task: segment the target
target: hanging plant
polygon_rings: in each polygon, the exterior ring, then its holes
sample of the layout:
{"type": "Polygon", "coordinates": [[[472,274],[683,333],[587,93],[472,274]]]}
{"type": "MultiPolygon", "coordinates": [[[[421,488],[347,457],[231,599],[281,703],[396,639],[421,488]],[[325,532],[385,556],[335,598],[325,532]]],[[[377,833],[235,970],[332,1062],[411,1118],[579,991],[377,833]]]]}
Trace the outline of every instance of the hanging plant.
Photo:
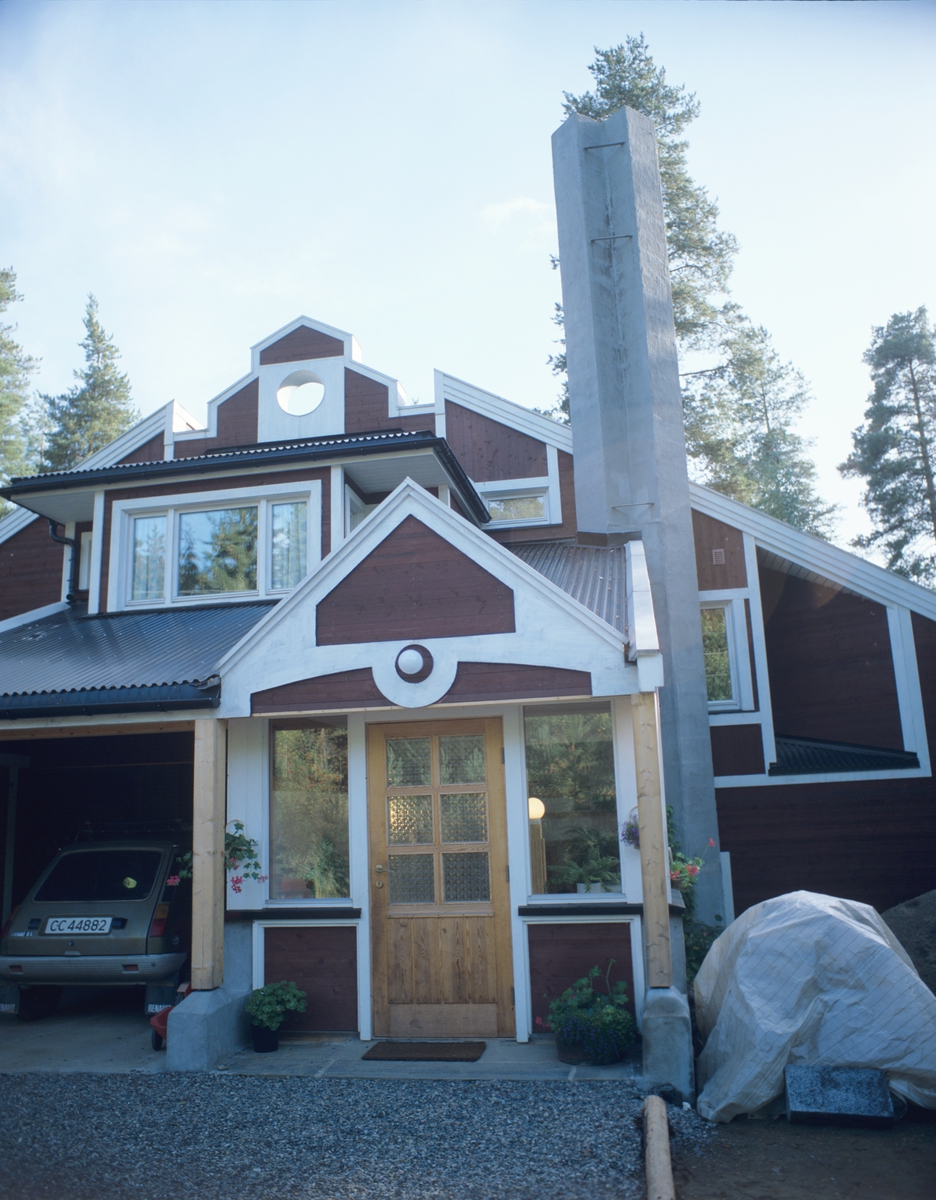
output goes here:
{"type": "MultiPolygon", "coordinates": [[[[225,831],[224,856],[224,866],[230,877],[230,885],[233,893],[241,893],[245,878],[265,883],[269,876],[261,874],[262,865],[259,859],[257,840],[245,836],[245,826],[240,820],[232,821],[234,832],[225,831]]],[[[190,851],[175,860],[180,864],[178,873],[168,878],[167,883],[171,886],[176,886],[184,879],[192,878],[193,853],[190,851]]]]}

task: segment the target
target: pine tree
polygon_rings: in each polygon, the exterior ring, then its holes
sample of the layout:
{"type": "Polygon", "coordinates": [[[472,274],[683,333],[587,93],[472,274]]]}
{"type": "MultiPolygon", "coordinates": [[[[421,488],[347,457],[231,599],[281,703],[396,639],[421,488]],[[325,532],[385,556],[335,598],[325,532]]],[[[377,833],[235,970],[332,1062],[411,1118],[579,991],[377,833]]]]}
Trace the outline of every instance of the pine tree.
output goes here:
{"type": "Polygon", "coordinates": [[[683,393],[687,452],[699,482],[804,530],[823,537],[830,535],[835,508],[824,504],[816,492],[816,468],[806,455],[807,444],[792,428],[811,398],[803,374],[780,359],[765,328],[754,326],[735,305],[726,305],[722,312],[720,347],[723,365],[684,376],[683,393]]]}
{"type": "Polygon", "coordinates": [[[867,486],[862,500],[875,526],[873,533],[856,538],[853,544],[862,549],[884,549],[889,569],[924,584],[936,587],[936,329],[930,326],[927,310],[923,306],[914,312],[893,314],[885,327],[875,327],[864,361],[870,366],[873,388],[865,413],[865,423],[852,433],[853,451],[840,469],[845,476],[862,476],[867,486]]]}
{"type": "MultiPolygon", "coordinates": [[[[828,537],[835,509],[824,504],[815,491],[816,469],[806,453],[808,445],[792,428],[809,399],[805,382],[791,365],[781,363],[764,328],[755,327],[728,297],[728,283],[738,245],[733,235],[718,228],[718,208],[705,189],[692,180],[687,167],[685,129],[699,114],[698,100],[681,85],[667,84],[665,70],[655,65],[642,34],[610,50],[597,50],[591,68],[596,90],[577,96],[565,92],[565,114],[579,113],[602,121],[626,104],[655,121],[676,335],[680,353],[702,349],[718,352],[720,366],[683,377],[687,443],[692,475],[705,484],[811,532],[828,537]]],[[[568,423],[570,414],[564,350],[548,359],[554,373],[564,379],[558,406],[547,414],[568,423]]],[[[562,307],[557,304],[554,322],[563,325],[562,307]]]]}
{"type": "MultiPolygon", "coordinates": [[[[13,336],[16,330],[14,325],[0,324],[0,478],[5,484],[11,476],[25,473],[28,469],[27,448],[21,424],[28,401],[28,390],[30,378],[37,366],[36,361],[25,353],[13,336]]],[[[12,268],[0,269],[0,313],[5,312],[11,304],[23,298],[16,293],[16,277],[12,268]]],[[[6,509],[5,503],[0,499],[0,516],[6,509]]]]}
{"type": "Polygon", "coordinates": [[[85,354],[85,368],[74,372],[76,383],[66,392],[56,396],[41,395],[39,399],[45,411],[47,428],[42,466],[46,470],[64,470],[74,467],[129,429],[140,417],[131,402],[130,385],[126,374],[119,372],[116,365],[120,356],[111,336],[106,333],[98,318],[98,301],[89,294],[84,321],[86,337],[79,343],[85,354]]]}
{"type": "Polygon", "coordinates": [[[734,236],[717,228],[718,206],[688,174],[686,155],[688,144],[680,135],[700,113],[695,95],[686,93],[685,85],[673,86],[667,83],[665,69],[655,66],[642,33],[609,50],[596,50],[597,59],[588,67],[595,80],[595,91],[576,96],[565,92],[564,114],[579,113],[602,121],[625,105],[653,119],[656,131],[676,332],[683,349],[710,344],[712,330],[719,316],[712,297],[725,292],[738,246],[734,236]]]}

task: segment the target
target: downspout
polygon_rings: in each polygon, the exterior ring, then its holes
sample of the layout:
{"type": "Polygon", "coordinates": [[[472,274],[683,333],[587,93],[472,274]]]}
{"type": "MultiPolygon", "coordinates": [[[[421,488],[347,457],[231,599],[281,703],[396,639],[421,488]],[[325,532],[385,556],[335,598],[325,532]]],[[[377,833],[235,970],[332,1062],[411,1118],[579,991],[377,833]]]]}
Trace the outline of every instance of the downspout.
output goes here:
{"type": "Polygon", "coordinates": [[[58,535],[56,531],[58,521],[49,518],[49,529],[50,537],[56,542],[71,547],[68,591],[66,595],[66,602],[70,605],[77,604],[79,556],[77,539],[70,538],[58,535]]]}

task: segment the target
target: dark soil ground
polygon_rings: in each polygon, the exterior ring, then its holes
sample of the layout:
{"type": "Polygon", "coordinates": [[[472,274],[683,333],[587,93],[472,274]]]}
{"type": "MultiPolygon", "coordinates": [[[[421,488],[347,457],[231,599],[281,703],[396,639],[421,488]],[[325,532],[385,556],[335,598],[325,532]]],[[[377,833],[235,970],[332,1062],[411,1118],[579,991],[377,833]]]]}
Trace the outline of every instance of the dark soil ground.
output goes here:
{"type": "Polygon", "coordinates": [[[906,1117],[890,1130],[870,1130],[788,1124],[787,1120],[736,1120],[719,1128],[719,1134],[700,1155],[681,1153],[676,1137],[672,1143],[677,1200],[929,1200],[936,1200],[936,1113],[911,1107],[906,1117]]]}

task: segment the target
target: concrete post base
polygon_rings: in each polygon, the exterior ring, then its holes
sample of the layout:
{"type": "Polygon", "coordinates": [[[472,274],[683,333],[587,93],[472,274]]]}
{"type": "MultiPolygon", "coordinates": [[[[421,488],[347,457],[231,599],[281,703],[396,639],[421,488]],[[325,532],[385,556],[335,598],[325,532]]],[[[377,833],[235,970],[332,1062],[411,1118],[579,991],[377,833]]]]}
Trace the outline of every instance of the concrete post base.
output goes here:
{"type": "Polygon", "coordinates": [[[225,977],[223,985],[211,990],[193,991],[169,1015],[166,1047],[168,1071],[210,1071],[250,1043],[250,1022],[244,1009],[251,990],[251,928],[249,924],[226,924],[224,949],[225,977]]]}
{"type": "Polygon", "coordinates": [[[645,995],[642,1026],[642,1083],[647,1090],[666,1084],[673,1085],[681,1102],[695,1103],[694,1061],[690,1018],[687,997],[675,988],[649,988],[645,995]]]}

